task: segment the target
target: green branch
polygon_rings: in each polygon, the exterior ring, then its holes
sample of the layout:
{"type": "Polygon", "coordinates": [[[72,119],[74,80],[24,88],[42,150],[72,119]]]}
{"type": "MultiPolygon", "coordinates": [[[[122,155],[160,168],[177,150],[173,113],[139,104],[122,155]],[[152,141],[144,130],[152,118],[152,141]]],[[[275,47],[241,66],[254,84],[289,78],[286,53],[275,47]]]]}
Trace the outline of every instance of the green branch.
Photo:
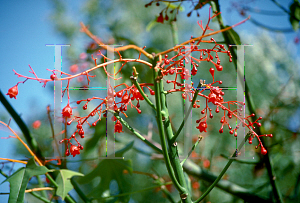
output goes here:
{"type": "Polygon", "coordinates": [[[91,200],[88,198],[86,196],[79,187],[78,184],[74,179],[75,178],[71,178],[71,183],[73,186],[75,190],[81,199],[86,203],[91,203],[91,200]]]}
{"type": "MultiPolygon", "coordinates": [[[[153,71],[154,83],[156,106],[156,116],[159,132],[163,154],[168,172],[173,183],[177,190],[179,191],[182,201],[184,202],[188,201],[189,203],[190,197],[186,198],[188,194],[186,189],[179,183],[173,170],[168,151],[166,141],[164,130],[163,120],[163,116],[165,120],[167,116],[165,116],[167,112],[164,111],[164,115],[162,113],[162,104],[164,103],[161,98],[164,93],[162,87],[163,82],[159,76],[160,72],[156,67],[157,59],[159,57],[155,57],[152,63],[153,71]]],[[[171,156],[172,159],[176,158],[171,156]]]]}
{"type": "MultiPolygon", "coordinates": [[[[166,94],[164,93],[163,80],[160,79],[158,85],[159,86],[158,91],[158,95],[160,96],[161,106],[161,114],[166,137],[168,142],[169,148],[169,155],[173,169],[178,180],[180,185],[184,188],[188,188],[187,187],[183,171],[182,166],[180,163],[179,155],[178,152],[176,139],[174,142],[173,139],[173,133],[168,111],[166,98],[166,94]]],[[[185,193],[181,194],[181,199],[185,202],[191,202],[191,198],[192,197],[188,196],[188,193],[185,193]]],[[[160,69],[158,73],[160,74],[160,69]]]]}
{"type": "Polygon", "coordinates": [[[114,113],[114,115],[121,123],[121,124],[129,130],[140,139],[153,149],[159,153],[162,153],[162,150],[157,147],[136,131],[125,121],[119,116],[119,113],[109,110],[110,112],[114,113]]]}
{"type": "Polygon", "coordinates": [[[144,92],[137,81],[137,77],[131,76],[130,78],[132,82],[139,91],[142,96],[147,103],[155,110],[156,110],[155,106],[149,99],[145,94],[144,92]]]}
{"type": "Polygon", "coordinates": [[[181,163],[181,167],[183,165],[188,158],[192,152],[197,146],[202,139],[203,137],[202,136],[197,138],[199,139],[197,141],[193,146],[186,157],[181,163]]]}
{"type": "Polygon", "coordinates": [[[48,200],[48,199],[43,197],[39,195],[35,192],[31,192],[29,193],[38,199],[40,199],[42,201],[46,203],[54,203],[52,201],[48,200]]]}
{"type": "MultiPolygon", "coordinates": [[[[237,151],[235,151],[232,156],[231,158],[221,172],[217,178],[209,188],[205,192],[200,198],[195,201],[195,203],[197,203],[203,200],[210,192],[216,185],[221,179],[228,169],[234,160],[235,157],[237,157],[237,151]]],[[[238,150],[239,152],[247,140],[249,138],[250,134],[247,134],[243,141],[240,144],[238,148],[238,150]]]]}

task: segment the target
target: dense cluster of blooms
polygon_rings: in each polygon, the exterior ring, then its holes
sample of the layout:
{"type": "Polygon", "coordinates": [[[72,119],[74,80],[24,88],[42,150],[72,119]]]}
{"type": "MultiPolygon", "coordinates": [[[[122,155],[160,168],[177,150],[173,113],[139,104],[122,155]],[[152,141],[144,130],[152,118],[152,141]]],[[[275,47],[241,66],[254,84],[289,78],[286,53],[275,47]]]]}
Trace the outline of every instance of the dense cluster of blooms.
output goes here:
{"type": "MultiPolygon", "coordinates": [[[[224,54],[229,57],[229,62],[233,62],[231,52],[224,47],[224,45],[217,43],[212,37],[207,42],[215,45],[209,49],[200,49],[199,44],[203,41],[202,38],[195,38],[191,37],[189,41],[157,55],[160,56],[156,66],[160,71],[161,75],[161,79],[168,76],[174,79],[165,81],[166,83],[173,84],[173,88],[168,90],[167,93],[180,92],[183,99],[188,99],[191,103],[196,95],[206,99],[206,104],[201,111],[202,117],[198,119],[196,128],[201,132],[207,132],[207,118],[213,118],[213,109],[207,105],[211,102],[216,108],[214,113],[219,113],[221,109],[224,113],[220,121],[221,125],[219,132],[223,133],[224,126],[228,127],[232,135],[237,136],[237,130],[241,124],[248,128],[251,135],[249,138],[249,145],[255,136],[258,140],[262,155],[267,153],[260,139],[261,136],[267,136],[272,137],[272,135],[257,135],[255,131],[255,126],[260,128],[261,124],[257,122],[263,118],[259,117],[254,123],[249,120],[250,117],[254,117],[254,113],[246,117],[242,117],[240,113],[242,107],[245,103],[238,101],[224,101],[223,97],[225,94],[217,84],[222,84],[221,80],[215,82],[215,70],[222,71],[223,69],[219,55],[224,54]],[[198,89],[192,85],[181,83],[181,79],[186,79],[197,74],[199,65],[203,60],[211,63],[213,67],[208,70],[214,80],[211,84],[206,84],[201,80],[201,89],[198,89]],[[229,120],[233,117],[240,121],[233,129],[229,124],[229,120]],[[176,54],[172,58],[166,54],[172,51],[176,54]],[[192,53],[199,53],[199,58],[192,56],[192,53]],[[209,91],[208,95],[204,94],[205,89],[209,91]]],[[[76,137],[84,138],[85,133],[82,125],[96,126],[97,122],[103,117],[107,118],[107,112],[112,109],[116,112],[124,114],[127,118],[126,112],[129,106],[137,110],[137,113],[141,114],[140,101],[144,101],[147,97],[155,95],[155,91],[151,87],[155,84],[151,83],[139,83],[139,88],[134,84],[130,85],[123,83],[113,87],[108,85],[108,95],[114,95],[103,98],[95,97],[78,100],[77,105],[84,103],[83,110],[87,110],[90,102],[95,100],[99,101],[98,106],[84,116],[75,116],[70,105],[69,86],[70,80],[80,77],[86,77],[89,86],[90,78],[96,77],[89,74],[96,69],[103,68],[107,76],[116,80],[122,77],[114,79],[121,71],[125,64],[132,62],[137,62],[149,67],[153,68],[151,63],[140,59],[141,53],[145,53],[144,49],[139,48],[140,54],[138,59],[129,59],[123,58],[117,49],[113,50],[119,54],[119,59],[110,59],[103,55],[100,49],[96,55],[104,58],[104,63],[98,65],[95,58],[91,57],[95,61],[95,66],[91,68],[87,68],[78,73],[79,70],[76,64],[70,67],[71,74],[56,70],[51,70],[50,79],[44,79],[38,78],[32,68],[30,72],[35,75],[34,79],[15,72],[15,74],[26,79],[23,83],[28,79],[35,80],[45,84],[48,82],[57,80],[56,74],[61,74],[61,80],[66,80],[68,83],[63,93],[67,92],[68,100],[68,104],[62,109],[61,116],[68,126],[76,122],[76,130],[71,136],[60,141],[60,143],[67,142],[67,149],[65,154],[75,156],[80,153],[83,147],[76,137]],[[122,63],[122,65],[115,75],[107,73],[107,66],[113,63],[122,63]],[[91,117],[97,118],[92,124],[88,123],[91,117]],[[148,96],[143,90],[148,89],[150,94],[148,96]],[[77,144],[71,143],[73,139],[77,144]],[[116,92],[115,89],[121,89],[116,92]]],[[[112,118],[115,123],[115,132],[119,133],[123,132],[123,127],[120,121],[113,117],[112,118]]],[[[20,82],[9,90],[7,95],[16,98],[18,91],[18,85],[20,82]]],[[[207,30],[211,30],[207,24],[205,28],[198,21],[198,24],[203,31],[202,37],[207,30]]],[[[193,108],[201,108],[199,104],[200,100],[194,100],[193,108]]],[[[137,73],[134,67],[133,75],[136,80],[137,73]]],[[[209,15],[209,21],[219,14],[215,13],[211,18],[209,15]]],[[[95,36],[93,39],[101,45],[95,36]]],[[[88,56],[81,54],[80,58],[88,56]]]]}

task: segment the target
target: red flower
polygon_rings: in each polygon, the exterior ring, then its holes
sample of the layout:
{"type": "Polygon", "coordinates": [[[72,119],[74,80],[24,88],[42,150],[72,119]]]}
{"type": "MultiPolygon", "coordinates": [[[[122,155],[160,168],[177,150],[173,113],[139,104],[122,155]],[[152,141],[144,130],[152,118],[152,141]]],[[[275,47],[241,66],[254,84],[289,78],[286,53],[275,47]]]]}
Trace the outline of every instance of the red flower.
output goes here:
{"type": "Polygon", "coordinates": [[[18,96],[18,86],[16,85],[14,86],[9,89],[7,94],[5,94],[10,96],[10,98],[14,98],[13,97],[16,99],[17,94],[18,96]]]}
{"type": "Polygon", "coordinates": [[[70,118],[72,114],[72,109],[69,105],[68,103],[63,109],[62,112],[62,116],[65,117],[70,118]]]}
{"type": "Polygon", "coordinates": [[[222,95],[224,95],[224,91],[223,93],[219,87],[212,87],[210,91],[211,91],[209,95],[208,94],[209,99],[208,102],[212,102],[214,104],[217,102],[223,102],[223,98],[222,95]]]}
{"type": "Polygon", "coordinates": [[[41,121],[39,120],[37,120],[33,122],[32,126],[34,129],[38,129],[41,125],[41,121]]]}
{"type": "Polygon", "coordinates": [[[78,146],[72,145],[70,148],[70,152],[73,156],[74,157],[78,154],[80,154],[80,148],[76,147],[78,146]]]}
{"type": "Polygon", "coordinates": [[[161,12],[157,19],[157,22],[162,23],[164,22],[164,18],[162,14],[161,12]]]}
{"type": "Polygon", "coordinates": [[[203,162],[203,167],[205,168],[209,168],[210,166],[210,161],[207,159],[206,158],[203,162]]]}
{"type": "Polygon", "coordinates": [[[198,181],[196,181],[192,183],[192,188],[196,190],[200,187],[200,185],[198,181]]]}
{"type": "Polygon", "coordinates": [[[195,128],[199,129],[200,133],[204,131],[204,132],[208,132],[206,131],[207,125],[207,123],[205,122],[200,122],[199,126],[195,128]]]}
{"type": "Polygon", "coordinates": [[[261,153],[262,155],[266,155],[267,154],[267,150],[262,146],[261,147],[261,153]]]}
{"type": "Polygon", "coordinates": [[[127,93],[127,92],[122,96],[122,101],[120,102],[124,104],[128,103],[129,99],[129,97],[127,93]]]}
{"type": "Polygon", "coordinates": [[[74,64],[70,66],[70,72],[72,73],[76,73],[78,70],[78,65],[76,64],[74,64]]]}
{"type": "Polygon", "coordinates": [[[215,103],[217,100],[217,95],[211,92],[208,97],[209,97],[208,103],[209,102],[215,103]]]}
{"type": "Polygon", "coordinates": [[[122,131],[123,133],[122,129],[122,125],[120,121],[118,120],[115,125],[115,132],[121,133],[122,131]]]}

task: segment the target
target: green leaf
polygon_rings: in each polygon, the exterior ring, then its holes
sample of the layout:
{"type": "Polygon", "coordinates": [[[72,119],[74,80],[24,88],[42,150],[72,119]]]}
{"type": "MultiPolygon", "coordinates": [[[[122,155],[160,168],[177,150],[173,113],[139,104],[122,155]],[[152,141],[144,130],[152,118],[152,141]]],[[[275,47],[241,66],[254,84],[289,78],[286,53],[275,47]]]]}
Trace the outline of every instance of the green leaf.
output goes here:
{"type": "MultiPolygon", "coordinates": [[[[92,197],[97,199],[101,199],[103,195],[104,192],[109,190],[109,186],[112,180],[114,180],[117,182],[119,190],[120,193],[127,192],[130,190],[130,185],[125,179],[123,171],[126,170],[131,174],[132,172],[132,164],[131,160],[117,159],[103,159],[98,165],[92,172],[86,175],[82,178],[78,179],[78,183],[81,184],[89,183],[97,177],[100,177],[101,179],[97,186],[87,195],[90,197],[92,197]]],[[[116,157],[120,157],[121,156],[130,149],[132,148],[133,144],[133,142],[131,142],[122,149],[118,151],[115,153],[116,157]]],[[[123,197],[119,197],[122,198],[126,198],[125,196],[123,197]]]]}
{"type": "Polygon", "coordinates": [[[3,182],[1,184],[7,181],[8,182],[10,183],[10,193],[8,202],[11,203],[23,203],[24,201],[25,191],[30,178],[37,175],[42,175],[48,172],[52,172],[49,170],[44,166],[37,166],[34,160],[34,158],[30,158],[32,159],[29,159],[27,164],[26,167],[23,167],[19,169],[9,177],[3,182]]]}
{"type": "Polygon", "coordinates": [[[290,17],[289,19],[292,26],[295,31],[297,31],[299,29],[300,13],[300,5],[299,1],[295,1],[293,2],[295,3],[291,4],[290,9],[290,17]]]}
{"type": "Polygon", "coordinates": [[[59,170],[59,173],[56,179],[56,182],[58,185],[56,194],[62,198],[62,200],[64,200],[68,192],[73,189],[73,187],[71,183],[71,178],[74,176],[85,176],[81,173],[69,170],[64,169],[60,169],[62,170],[59,170]]]}
{"type": "MultiPolygon", "coordinates": [[[[226,30],[228,31],[224,32],[224,37],[227,38],[229,43],[229,44],[236,45],[241,45],[241,41],[239,35],[237,34],[238,33],[233,30],[235,29],[229,29],[231,30],[226,30]]],[[[223,28],[225,28],[229,27],[228,25],[223,28]]],[[[224,40],[228,41],[226,39],[224,40]]]]}

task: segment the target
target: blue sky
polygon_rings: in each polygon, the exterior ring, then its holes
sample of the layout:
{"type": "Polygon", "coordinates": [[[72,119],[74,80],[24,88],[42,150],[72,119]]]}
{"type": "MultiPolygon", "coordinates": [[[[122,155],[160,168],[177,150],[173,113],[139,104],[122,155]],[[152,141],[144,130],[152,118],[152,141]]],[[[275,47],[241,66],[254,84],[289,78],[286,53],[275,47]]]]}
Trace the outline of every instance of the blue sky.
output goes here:
{"type": "MultiPolygon", "coordinates": [[[[48,1],[2,1],[0,3],[0,17],[1,21],[0,34],[1,44],[0,51],[1,61],[0,88],[2,93],[6,94],[9,88],[15,85],[20,79],[13,73],[12,69],[21,74],[30,76],[28,64],[30,64],[40,78],[49,78],[51,73],[45,70],[54,68],[54,48],[44,46],[47,44],[70,44],[70,42],[66,41],[55,33],[54,27],[49,20],[50,11],[51,6],[48,1]]],[[[19,84],[19,94],[16,99],[8,99],[17,112],[21,114],[24,120],[31,118],[38,113],[45,114],[47,104],[53,104],[53,94],[49,91],[49,87],[45,90],[42,85],[35,81],[28,81],[24,84],[19,84]]],[[[288,17],[276,16],[270,17],[257,14],[253,14],[252,17],[264,24],[279,28],[290,28],[288,17]]],[[[227,0],[225,4],[221,4],[223,12],[223,17],[226,24],[234,24],[244,19],[233,9],[229,13],[230,5],[227,0]]],[[[1,149],[0,157],[13,158],[11,154],[14,139],[0,139],[1,149]]],[[[248,6],[254,7],[263,8],[266,10],[281,11],[271,1],[266,0],[262,1],[256,1],[248,6]]],[[[236,32],[258,33],[262,31],[251,23],[248,22],[236,28],[236,32]]],[[[291,42],[297,34],[293,32],[285,34],[287,42],[291,42]]],[[[0,192],[9,192],[8,183],[0,185],[0,192]]],[[[0,127],[1,132],[0,137],[8,136],[10,133],[2,127],[0,127]]],[[[8,197],[7,195],[0,195],[0,202],[6,202],[8,197]]],[[[2,104],[0,104],[0,112],[8,116],[2,104]]],[[[280,1],[287,9],[290,1],[284,1],[280,1]]],[[[12,121],[12,127],[18,132],[19,130],[12,121]]],[[[5,179],[0,175],[0,183],[5,179]]],[[[193,19],[197,15],[193,12],[193,19]]],[[[72,1],[65,1],[68,3],[74,2],[72,1]]]]}

